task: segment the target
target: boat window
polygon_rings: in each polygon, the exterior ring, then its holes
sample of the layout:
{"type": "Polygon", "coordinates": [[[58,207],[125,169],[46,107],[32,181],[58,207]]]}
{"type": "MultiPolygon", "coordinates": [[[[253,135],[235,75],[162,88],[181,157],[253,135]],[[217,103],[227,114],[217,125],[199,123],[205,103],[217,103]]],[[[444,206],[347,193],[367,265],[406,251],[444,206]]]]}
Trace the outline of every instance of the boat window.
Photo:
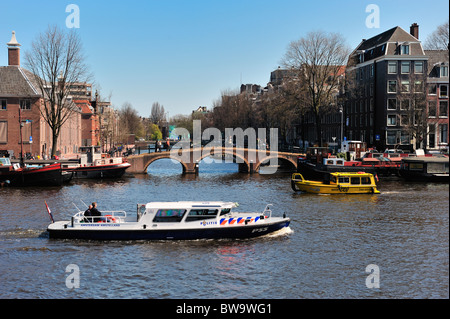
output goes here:
{"type": "Polygon", "coordinates": [[[339,177],[339,183],[349,183],[349,177],[339,177]]]}
{"type": "Polygon", "coordinates": [[[222,209],[222,212],[221,210],[220,216],[230,213],[231,209],[229,208],[225,208],[227,209],[222,209]]]}
{"type": "Polygon", "coordinates": [[[410,170],[424,171],[423,170],[423,163],[410,163],[410,170]]]}
{"type": "Polygon", "coordinates": [[[360,177],[352,177],[351,180],[351,184],[354,185],[359,185],[360,183],[360,177]]]}
{"type": "Polygon", "coordinates": [[[336,183],[336,176],[331,175],[330,182],[335,183],[336,183]]]}
{"type": "Polygon", "coordinates": [[[361,177],[361,184],[366,185],[370,185],[371,183],[370,177],[361,177]]]}
{"type": "Polygon", "coordinates": [[[336,165],[344,165],[343,161],[341,160],[337,160],[336,163],[336,165]]]}
{"type": "Polygon", "coordinates": [[[182,209],[162,209],[158,210],[153,220],[153,222],[180,222],[185,214],[186,210],[182,209]]]}
{"type": "Polygon", "coordinates": [[[216,208],[215,210],[209,209],[192,209],[189,213],[186,219],[186,221],[194,221],[207,219],[214,218],[217,216],[218,211],[216,208]]]}

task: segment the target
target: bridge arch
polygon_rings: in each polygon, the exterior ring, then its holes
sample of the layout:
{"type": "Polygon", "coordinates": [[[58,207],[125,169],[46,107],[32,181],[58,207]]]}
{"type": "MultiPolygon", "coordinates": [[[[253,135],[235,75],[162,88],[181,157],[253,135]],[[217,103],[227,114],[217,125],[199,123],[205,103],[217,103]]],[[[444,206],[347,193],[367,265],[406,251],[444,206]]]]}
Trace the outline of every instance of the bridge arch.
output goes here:
{"type": "Polygon", "coordinates": [[[280,163],[280,161],[286,163],[294,170],[296,170],[297,166],[297,164],[293,159],[289,158],[279,155],[269,155],[259,161],[254,168],[255,171],[259,171],[261,167],[261,165],[273,159],[277,159],[278,163],[280,163]]]}
{"type": "Polygon", "coordinates": [[[220,151],[220,154],[212,154],[214,149],[212,148],[210,152],[202,152],[201,156],[198,159],[198,163],[207,157],[215,155],[222,155],[220,156],[228,155],[232,156],[236,161],[237,164],[245,166],[245,170],[240,166],[240,171],[250,172],[250,165],[247,159],[244,154],[241,154],[241,152],[235,152],[235,150],[230,150],[226,148],[222,148],[220,151]],[[241,161],[237,161],[238,158],[241,161]]]}
{"type": "Polygon", "coordinates": [[[167,154],[161,154],[160,156],[152,157],[151,157],[145,161],[144,168],[144,172],[146,172],[148,171],[148,167],[154,162],[158,160],[164,159],[168,159],[173,160],[181,164],[183,171],[183,173],[187,172],[188,170],[187,164],[175,158],[170,157],[170,153],[168,151],[167,154]]]}

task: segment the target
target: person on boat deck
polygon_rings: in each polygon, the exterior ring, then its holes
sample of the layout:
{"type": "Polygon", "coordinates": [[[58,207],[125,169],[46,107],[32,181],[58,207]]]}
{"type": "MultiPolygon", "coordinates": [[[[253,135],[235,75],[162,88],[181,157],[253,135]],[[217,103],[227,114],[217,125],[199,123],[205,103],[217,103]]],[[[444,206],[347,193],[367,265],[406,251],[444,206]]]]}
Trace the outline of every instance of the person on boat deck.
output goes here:
{"type": "MultiPolygon", "coordinates": [[[[93,207],[92,205],[89,205],[88,209],[84,212],[84,216],[87,217],[85,216],[89,217],[92,216],[92,212],[91,211],[93,207]]],[[[85,217],[83,221],[85,222],[89,222],[91,221],[87,218],[86,219],[85,217]]]]}
{"type": "MultiPolygon", "coordinates": [[[[97,207],[97,203],[95,202],[92,203],[92,208],[90,210],[91,216],[102,216],[101,212],[99,211],[98,211],[97,207]]],[[[94,222],[97,222],[101,220],[101,218],[94,218],[94,222]]]]}

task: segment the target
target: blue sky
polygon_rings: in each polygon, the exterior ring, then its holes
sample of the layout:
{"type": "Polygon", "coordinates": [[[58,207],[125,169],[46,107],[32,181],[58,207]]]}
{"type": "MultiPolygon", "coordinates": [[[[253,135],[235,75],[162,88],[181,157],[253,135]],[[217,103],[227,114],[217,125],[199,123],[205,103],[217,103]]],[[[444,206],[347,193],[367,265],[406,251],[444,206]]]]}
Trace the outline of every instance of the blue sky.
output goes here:
{"type": "Polygon", "coordinates": [[[94,74],[95,80],[103,95],[112,95],[111,100],[115,108],[120,109],[125,102],[131,103],[141,116],[149,116],[152,102],[158,102],[163,105],[171,117],[177,114],[189,114],[199,106],[212,107],[213,102],[219,98],[222,91],[238,89],[241,83],[252,83],[265,86],[270,78],[270,72],[278,67],[289,43],[304,36],[309,32],[318,30],[341,33],[353,50],[363,38],[369,38],[398,25],[409,32],[409,27],[414,21],[419,24],[419,37],[422,41],[441,24],[448,20],[449,6],[447,1],[389,0],[310,1],[270,0],[231,0],[223,1],[190,0],[138,1],[68,0],[10,1],[0,0],[0,65],[7,65],[7,54],[6,43],[11,39],[11,31],[15,30],[22,54],[31,47],[32,40],[49,25],[66,26],[66,5],[75,4],[80,8],[80,28],[75,30],[80,34],[89,66],[94,74]],[[380,8],[380,28],[370,28],[366,27],[366,6],[374,3],[380,8]]]}

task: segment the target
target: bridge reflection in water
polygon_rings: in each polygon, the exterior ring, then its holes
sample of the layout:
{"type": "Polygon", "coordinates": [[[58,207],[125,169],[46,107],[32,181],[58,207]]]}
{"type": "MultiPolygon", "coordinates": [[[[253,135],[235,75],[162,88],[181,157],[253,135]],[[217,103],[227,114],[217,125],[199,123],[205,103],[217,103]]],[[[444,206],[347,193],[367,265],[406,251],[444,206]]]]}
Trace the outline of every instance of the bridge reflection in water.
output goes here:
{"type": "Polygon", "coordinates": [[[146,153],[139,155],[128,156],[128,162],[132,165],[126,172],[134,174],[143,174],[147,173],[147,169],[150,164],[160,159],[171,159],[179,162],[182,166],[183,170],[183,174],[199,174],[199,163],[208,157],[233,159],[233,161],[239,164],[239,172],[252,174],[253,173],[258,173],[262,165],[268,164],[276,169],[278,167],[284,167],[295,171],[297,167],[297,159],[300,154],[296,153],[278,152],[253,149],[230,147],[202,147],[204,148],[178,149],[174,149],[170,151],[160,152],[146,153]]]}

